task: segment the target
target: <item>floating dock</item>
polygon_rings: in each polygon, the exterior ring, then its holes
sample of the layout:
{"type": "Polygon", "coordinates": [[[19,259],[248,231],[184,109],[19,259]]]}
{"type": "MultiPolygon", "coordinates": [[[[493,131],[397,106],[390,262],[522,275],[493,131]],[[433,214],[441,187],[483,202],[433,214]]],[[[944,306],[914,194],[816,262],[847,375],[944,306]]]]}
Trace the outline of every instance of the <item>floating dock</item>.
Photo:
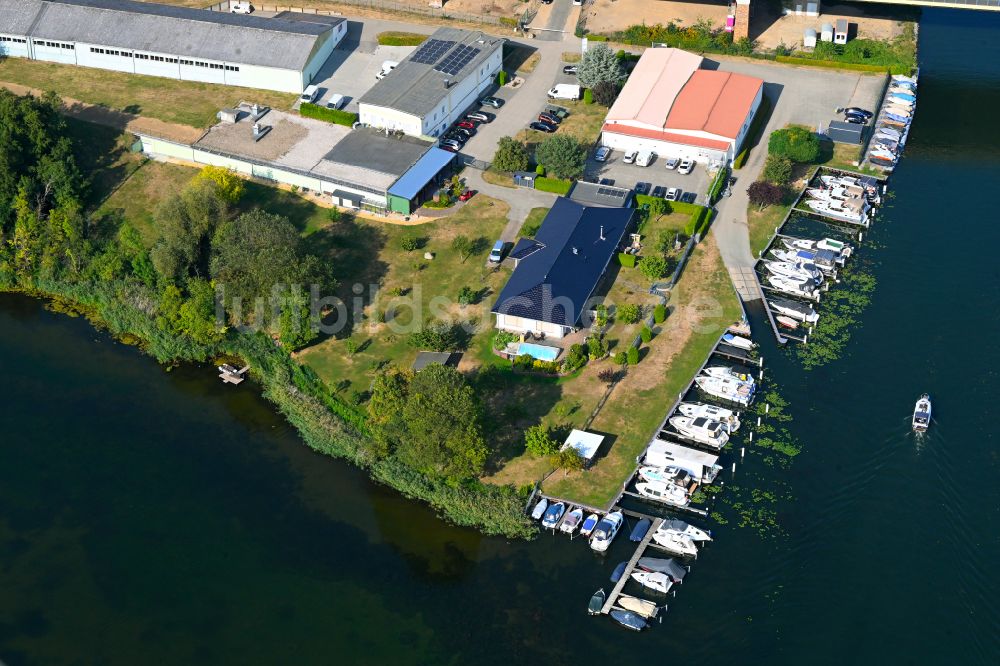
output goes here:
{"type": "MultiPolygon", "coordinates": [[[[650,528],[643,539],[638,546],[621,577],[607,598],[604,605],[601,610],[601,613],[606,615],[611,611],[622,592],[625,585],[630,579],[631,574],[635,568],[639,560],[643,555],[650,543],[653,535],[663,523],[663,518],[653,518],[650,528]]],[[[627,512],[623,511],[623,514],[634,516],[641,516],[644,518],[652,518],[633,512],[627,512]]]]}
{"type": "Polygon", "coordinates": [[[245,376],[249,369],[249,365],[238,369],[236,367],[229,364],[224,364],[218,367],[220,373],[219,376],[222,381],[229,384],[238,385],[244,381],[246,377],[245,376]]]}

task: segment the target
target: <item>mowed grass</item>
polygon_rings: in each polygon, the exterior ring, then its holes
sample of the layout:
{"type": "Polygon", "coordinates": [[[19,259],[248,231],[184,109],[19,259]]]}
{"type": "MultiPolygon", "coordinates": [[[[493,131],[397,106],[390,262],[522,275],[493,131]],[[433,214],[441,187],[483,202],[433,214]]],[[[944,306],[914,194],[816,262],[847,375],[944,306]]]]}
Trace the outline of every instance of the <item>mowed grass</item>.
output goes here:
{"type": "Polygon", "coordinates": [[[147,117],[196,128],[206,128],[215,122],[215,114],[222,108],[232,106],[241,100],[253,101],[280,109],[289,109],[297,98],[294,94],[187,81],[109,71],[91,68],[36,61],[20,58],[0,59],[0,80],[49,91],[84,102],[122,111],[131,115],[147,117]]]}
{"type": "Polygon", "coordinates": [[[560,125],[556,133],[551,135],[544,132],[528,129],[521,130],[515,138],[527,145],[530,155],[538,144],[548,137],[557,134],[569,134],[585,145],[589,146],[595,144],[599,137],[608,108],[595,103],[588,105],[581,101],[553,100],[550,105],[562,106],[568,109],[570,114],[560,125]]]}
{"type": "Polygon", "coordinates": [[[773,205],[758,211],[758,206],[752,203],[748,205],[747,214],[749,240],[751,252],[756,259],[765,248],[766,248],[776,229],[790,209],[791,205],[773,205]]]}
{"type": "MultiPolygon", "coordinates": [[[[340,322],[346,324],[341,331],[297,354],[332,386],[342,391],[363,391],[368,388],[378,367],[387,363],[409,368],[420,350],[409,343],[411,333],[425,325],[441,322],[474,323],[469,348],[476,349],[492,336],[491,300],[507,279],[508,272],[487,267],[485,261],[493,240],[500,235],[506,223],[507,204],[479,194],[452,216],[424,224],[409,226],[369,223],[359,220],[325,224],[309,236],[329,255],[341,283],[338,296],[350,305],[351,312],[340,322]],[[462,234],[476,244],[476,252],[465,260],[452,247],[452,241],[462,234]],[[467,286],[477,294],[474,304],[458,304],[459,290],[467,286]],[[418,238],[419,250],[403,250],[403,237],[418,238]],[[354,354],[349,353],[348,340],[357,347],[354,354]],[[434,259],[424,259],[425,252],[433,253],[434,259]]],[[[468,353],[463,361],[463,370],[478,367],[477,353],[468,353]]]]}
{"type": "Polygon", "coordinates": [[[543,488],[547,494],[595,506],[605,506],[617,495],[622,483],[635,466],[635,460],[649,442],[677,395],[685,388],[706,358],[722,331],[741,316],[741,308],[711,234],[694,251],[677,287],[670,296],[667,321],[654,332],[655,336],[643,353],[639,365],[630,368],[588,430],[607,435],[600,459],[587,471],[571,473],[556,472],[545,481],[543,488]]]}

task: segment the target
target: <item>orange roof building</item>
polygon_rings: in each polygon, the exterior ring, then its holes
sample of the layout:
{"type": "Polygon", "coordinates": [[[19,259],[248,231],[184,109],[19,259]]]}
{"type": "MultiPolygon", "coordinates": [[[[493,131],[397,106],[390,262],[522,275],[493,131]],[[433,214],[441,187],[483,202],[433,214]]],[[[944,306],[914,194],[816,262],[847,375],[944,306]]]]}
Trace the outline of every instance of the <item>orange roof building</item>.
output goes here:
{"type": "Polygon", "coordinates": [[[741,146],[763,95],[763,81],[758,78],[722,71],[701,69],[704,60],[699,56],[672,48],[652,48],[645,51],[606,117],[602,130],[602,145],[625,151],[650,151],[658,155],[722,163],[733,159],[741,146]]]}

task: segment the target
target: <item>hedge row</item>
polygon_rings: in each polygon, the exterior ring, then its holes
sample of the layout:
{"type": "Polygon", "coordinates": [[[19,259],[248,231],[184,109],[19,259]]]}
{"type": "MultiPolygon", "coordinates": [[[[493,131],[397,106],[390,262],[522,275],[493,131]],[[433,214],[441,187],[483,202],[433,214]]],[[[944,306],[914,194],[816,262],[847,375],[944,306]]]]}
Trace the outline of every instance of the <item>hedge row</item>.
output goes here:
{"type": "Polygon", "coordinates": [[[536,177],[534,182],[536,190],[553,193],[561,195],[567,195],[572,185],[572,181],[545,177],[536,177]]]}
{"type": "Polygon", "coordinates": [[[719,198],[728,176],[728,170],[723,168],[719,169],[713,182],[708,191],[708,200],[710,205],[714,205],[719,198]]]}
{"type": "Polygon", "coordinates": [[[326,107],[311,103],[302,103],[300,106],[300,114],[304,117],[312,118],[332,123],[350,127],[359,119],[357,114],[335,109],[331,109],[326,107]]]}
{"type": "Polygon", "coordinates": [[[377,41],[379,45],[392,46],[416,46],[421,44],[427,39],[427,35],[415,33],[399,32],[390,32],[379,33],[377,37],[377,41]]]}
{"type": "Polygon", "coordinates": [[[684,234],[690,237],[698,233],[703,237],[707,231],[711,220],[712,209],[705,207],[697,206],[698,210],[692,214],[684,229],[684,234]]]}
{"type": "Polygon", "coordinates": [[[812,66],[822,68],[842,69],[867,72],[888,72],[892,74],[908,74],[912,71],[911,67],[899,65],[890,66],[884,65],[873,65],[826,60],[815,59],[806,57],[788,56],[780,56],[775,56],[775,61],[780,63],[812,66]]]}

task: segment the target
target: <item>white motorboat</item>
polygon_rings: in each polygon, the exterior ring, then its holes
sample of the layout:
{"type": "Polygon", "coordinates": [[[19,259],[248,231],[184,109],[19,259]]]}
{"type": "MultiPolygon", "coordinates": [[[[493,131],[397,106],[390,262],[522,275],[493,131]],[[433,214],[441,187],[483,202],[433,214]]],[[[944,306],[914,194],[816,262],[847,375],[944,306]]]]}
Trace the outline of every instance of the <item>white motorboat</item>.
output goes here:
{"type": "Polygon", "coordinates": [[[707,394],[725,400],[746,406],[751,402],[756,388],[753,383],[740,381],[734,378],[723,378],[701,375],[695,378],[696,385],[707,394]]]}
{"type": "Polygon", "coordinates": [[[655,483],[673,484],[686,489],[695,481],[690,471],[676,466],[657,467],[649,465],[640,467],[638,471],[638,475],[643,481],[655,483]]]}
{"type": "Polygon", "coordinates": [[[734,433],[740,428],[740,422],[735,412],[725,408],[705,403],[695,402],[685,402],[679,404],[677,410],[681,414],[693,418],[701,417],[710,418],[721,423],[728,428],[729,433],[734,433]]]}
{"type": "Polygon", "coordinates": [[[633,571],[630,577],[644,587],[657,592],[664,594],[668,593],[674,584],[673,580],[665,573],[661,572],[633,571]]]}
{"type": "Polygon", "coordinates": [[[862,224],[867,221],[867,205],[855,206],[851,206],[844,203],[815,200],[809,200],[805,203],[815,212],[831,217],[853,223],[862,224]]]}
{"type": "Polygon", "coordinates": [[[660,531],[677,533],[690,538],[695,542],[708,541],[712,540],[710,533],[706,531],[691,525],[682,520],[673,518],[664,520],[659,529],[660,531]]]}
{"type": "Polygon", "coordinates": [[[806,251],[808,250],[788,250],[779,248],[771,249],[770,255],[772,258],[782,262],[793,263],[805,263],[815,265],[818,269],[824,273],[830,273],[836,271],[837,267],[843,265],[844,261],[838,254],[828,250],[806,251]]]}
{"type": "Polygon", "coordinates": [[[653,602],[628,595],[621,594],[616,601],[617,605],[626,610],[631,611],[647,619],[655,617],[659,611],[659,607],[653,602]]]}
{"type": "Polygon", "coordinates": [[[613,541],[624,521],[623,514],[618,510],[608,514],[598,523],[593,532],[590,539],[590,548],[598,552],[605,552],[613,541]]]}
{"type": "Polygon", "coordinates": [[[916,402],[912,420],[912,427],[915,432],[923,432],[927,431],[931,422],[932,406],[929,395],[925,393],[916,402]]]}
{"type": "Polygon", "coordinates": [[[600,515],[593,513],[586,518],[581,526],[580,531],[581,536],[589,536],[595,528],[600,520],[600,515]]]}
{"type": "Polygon", "coordinates": [[[814,299],[815,297],[815,283],[811,280],[798,280],[777,275],[770,275],[767,279],[768,284],[777,291],[791,295],[814,299]]]}
{"type": "Polygon", "coordinates": [[[757,346],[750,339],[727,332],[723,334],[722,339],[723,342],[731,346],[748,351],[752,350],[757,346]]]}
{"type": "Polygon", "coordinates": [[[721,378],[731,378],[750,383],[754,383],[754,379],[752,375],[740,372],[729,366],[710,366],[703,369],[704,375],[721,378]]]}
{"type": "Polygon", "coordinates": [[[823,274],[819,267],[814,264],[803,262],[791,262],[766,260],[762,262],[766,269],[773,274],[801,281],[812,280],[816,282],[822,281],[823,274]]]}
{"type": "Polygon", "coordinates": [[[787,329],[792,330],[797,329],[800,323],[790,317],[779,315],[775,317],[776,323],[780,326],[787,329]]]}
{"type": "Polygon", "coordinates": [[[767,300],[772,309],[780,314],[804,323],[814,323],[818,320],[819,316],[812,307],[806,304],[781,298],[774,297],[767,300]]]}
{"type": "Polygon", "coordinates": [[[853,253],[853,247],[846,243],[830,238],[825,238],[817,240],[788,237],[783,237],[782,242],[788,249],[813,251],[822,250],[829,250],[835,252],[845,259],[853,253]]]}
{"type": "Polygon", "coordinates": [[[540,520],[544,514],[548,506],[548,499],[543,497],[535,506],[533,510],[531,515],[532,519],[536,520],[540,520]]]}
{"type": "Polygon", "coordinates": [[[578,508],[570,512],[561,523],[559,527],[560,531],[569,534],[571,534],[579,528],[584,518],[584,515],[582,509],[578,508]]]}
{"type": "Polygon", "coordinates": [[[696,544],[690,537],[671,531],[658,531],[653,535],[652,540],[656,546],[673,554],[692,557],[696,557],[698,552],[696,544]]]}
{"type": "Polygon", "coordinates": [[[716,449],[721,449],[728,443],[729,435],[727,428],[722,423],[703,417],[672,416],[669,420],[670,425],[678,431],[683,437],[716,449]]]}
{"type": "Polygon", "coordinates": [[[905,75],[898,74],[896,75],[892,75],[892,80],[895,82],[904,82],[916,86],[918,81],[916,77],[909,76],[905,75]]]}
{"type": "Polygon", "coordinates": [[[542,520],[543,527],[550,529],[555,528],[562,516],[565,510],[565,505],[562,501],[557,503],[551,504],[544,513],[542,520]]]}
{"type": "Polygon", "coordinates": [[[652,500],[676,506],[686,506],[690,500],[687,491],[683,488],[675,484],[656,481],[640,482],[635,485],[637,493],[643,497],[652,500]]]}

